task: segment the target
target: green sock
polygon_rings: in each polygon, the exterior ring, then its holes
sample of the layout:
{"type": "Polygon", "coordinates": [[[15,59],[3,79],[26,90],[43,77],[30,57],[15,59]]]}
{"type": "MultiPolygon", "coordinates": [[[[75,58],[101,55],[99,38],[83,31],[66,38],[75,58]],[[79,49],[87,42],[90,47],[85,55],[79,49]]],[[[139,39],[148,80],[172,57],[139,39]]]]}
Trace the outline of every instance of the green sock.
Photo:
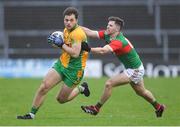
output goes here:
{"type": "Polygon", "coordinates": [[[151,103],[155,109],[158,109],[160,105],[157,101],[155,101],[151,103]]]}
{"type": "Polygon", "coordinates": [[[36,114],[39,108],[36,108],[34,105],[31,109],[31,113],[34,114],[36,114]]]}
{"type": "Polygon", "coordinates": [[[102,105],[99,101],[95,106],[100,109],[101,108],[103,104],[102,105]]]}

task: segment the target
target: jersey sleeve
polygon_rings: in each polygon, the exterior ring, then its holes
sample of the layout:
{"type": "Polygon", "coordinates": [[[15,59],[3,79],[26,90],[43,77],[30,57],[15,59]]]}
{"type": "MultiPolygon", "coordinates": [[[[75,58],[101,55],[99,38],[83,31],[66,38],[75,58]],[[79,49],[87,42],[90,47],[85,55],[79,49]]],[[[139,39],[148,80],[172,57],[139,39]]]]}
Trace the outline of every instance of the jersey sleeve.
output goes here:
{"type": "Polygon", "coordinates": [[[112,48],[113,52],[118,53],[122,48],[122,42],[118,40],[112,40],[109,44],[110,47],[112,48]]]}
{"type": "Polygon", "coordinates": [[[105,39],[105,30],[102,30],[98,31],[99,38],[101,39],[105,39]]]}

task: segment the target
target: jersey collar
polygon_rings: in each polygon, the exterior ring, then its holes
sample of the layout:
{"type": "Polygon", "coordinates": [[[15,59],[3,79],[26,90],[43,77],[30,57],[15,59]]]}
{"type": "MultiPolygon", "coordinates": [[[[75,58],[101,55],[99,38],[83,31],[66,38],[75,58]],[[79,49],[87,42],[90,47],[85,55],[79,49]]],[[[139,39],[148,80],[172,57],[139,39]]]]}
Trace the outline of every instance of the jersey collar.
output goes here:
{"type": "Polygon", "coordinates": [[[67,31],[71,32],[79,26],[77,23],[72,29],[71,29],[67,31]]]}
{"type": "Polygon", "coordinates": [[[117,36],[113,37],[110,37],[110,42],[112,40],[116,40],[117,38],[118,37],[122,35],[122,32],[120,32],[117,36]]]}

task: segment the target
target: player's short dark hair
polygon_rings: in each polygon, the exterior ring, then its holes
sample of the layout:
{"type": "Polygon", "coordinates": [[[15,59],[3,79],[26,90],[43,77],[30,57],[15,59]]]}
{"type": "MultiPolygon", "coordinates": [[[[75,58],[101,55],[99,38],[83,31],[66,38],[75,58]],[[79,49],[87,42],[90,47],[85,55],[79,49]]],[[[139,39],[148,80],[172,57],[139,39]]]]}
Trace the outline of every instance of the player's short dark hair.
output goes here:
{"type": "Polygon", "coordinates": [[[124,20],[118,17],[112,16],[111,15],[108,19],[108,21],[115,21],[115,25],[116,24],[120,26],[120,30],[123,28],[124,24],[124,20]]]}
{"type": "Polygon", "coordinates": [[[63,13],[64,18],[67,14],[68,16],[74,14],[76,19],[78,19],[78,17],[79,13],[77,9],[73,7],[69,7],[65,9],[63,13]]]}

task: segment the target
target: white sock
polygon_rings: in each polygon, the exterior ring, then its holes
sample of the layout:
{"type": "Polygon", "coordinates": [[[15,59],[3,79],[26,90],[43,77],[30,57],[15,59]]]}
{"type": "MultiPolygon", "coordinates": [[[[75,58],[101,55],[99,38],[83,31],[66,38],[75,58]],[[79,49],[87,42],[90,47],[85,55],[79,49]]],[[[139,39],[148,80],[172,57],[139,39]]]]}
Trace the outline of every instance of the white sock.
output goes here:
{"type": "Polygon", "coordinates": [[[79,91],[82,92],[83,92],[85,88],[84,87],[80,85],[81,86],[78,86],[79,91]]]}
{"type": "Polygon", "coordinates": [[[31,113],[30,113],[29,114],[34,120],[35,114],[31,113]]]}

